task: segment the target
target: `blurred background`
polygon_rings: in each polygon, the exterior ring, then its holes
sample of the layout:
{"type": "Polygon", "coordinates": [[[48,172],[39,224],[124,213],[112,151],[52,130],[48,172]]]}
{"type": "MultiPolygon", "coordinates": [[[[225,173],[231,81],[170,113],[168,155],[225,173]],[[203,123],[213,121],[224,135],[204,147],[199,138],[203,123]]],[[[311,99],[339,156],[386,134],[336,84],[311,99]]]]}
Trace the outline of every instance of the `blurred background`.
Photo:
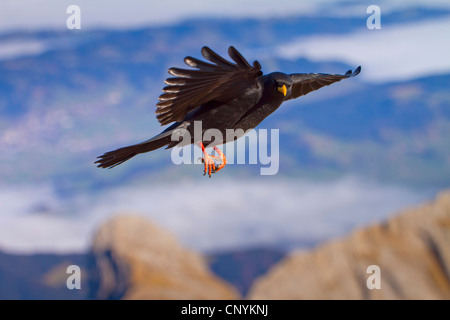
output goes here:
{"type": "MultiPolygon", "coordinates": [[[[179,261],[191,261],[201,273],[205,272],[217,286],[217,298],[255,297],[270,298],[303,298],[295,295],[264,296],[251,289],[255,279],[271,271],[272,266],[298,250],[313,250],[371,225],[394,220],[399,211],[434,199],[438,193],[450,187],[450,41],[450,3],[446,1],[300,1],[230,0],[106,1],[27,0],[3,3],[0,13],[0,299],[170,298],[208,298],[201,287],[196,295],[181,285],[166,296],[156,292],[153,282],[131,294],[134,283],[106,280],[100,261],[117,266],[119,260],[134,261],[153,251],[157,253],[146,260],[149,274],[142,283],[158,272],[179,261]],[[100,170],[92,163],[104,152],[145,140],[162,131],[153,113],[169,67],[183,67],[183,58],[188,55],[200,58],[200,50],[205,44],[224,56],[229,45],[235,46],[249,61],[259,60],[265,73],[276,71],[288,73],[342,73],[362,65],[361,75],[284,104],[257,128],[280,129],[280,171],[274,176],[260,176],[260,165],[230,165],[210,179],[202,176],[202,164],[174,166],[167,149],[141,155],[111,170],[100,170]],[[77,264],[83,269],[82,290],[66,289],[66,265],[77,264]],[[81,8],[81,30],[66,29],[67,7],[73,3],[81,8]],[[381,8],[381,29],[367,29],[367,6],[375,4],[381,8]],[[157,234],[172,241],[157,241],[157,234]],[[161,265],[153,266],[151,261],[161,260],[161,265]]],[[[440,296],[427,289],[417,298],[442,297],[449,293],[449,253],[439,253],[443,276],[437,280],[444,295],[440,296]]],[[[167,287],[176,278],[185,271],[180,267],[167,276],[167,287]]],[[[403,293],[382,298],[409,298],[407,286],[403,293]]],[[[131,277],[133,267],[126,267],[123,275],[131,277]]],[[[329,298],[319,290],[315,298],[329,298]]]]}

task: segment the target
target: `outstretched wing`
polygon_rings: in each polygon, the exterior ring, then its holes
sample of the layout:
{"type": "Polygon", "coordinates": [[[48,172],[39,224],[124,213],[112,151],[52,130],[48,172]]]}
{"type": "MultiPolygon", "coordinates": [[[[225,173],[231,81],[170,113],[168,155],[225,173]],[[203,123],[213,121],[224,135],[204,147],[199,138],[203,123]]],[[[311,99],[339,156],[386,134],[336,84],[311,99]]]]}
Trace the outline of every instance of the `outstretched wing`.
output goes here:
{"type": "Polygon", "coordinates": [[[157,118],[161,125],[165,125],[175,121],[182,121],[188,112],[193,109],[210,101],[215,101],[226,102],[236,98],[244,91],[250,88],[258,87],[257,78],[262,75],[261,65],[255,60],[252,67],[234,47],[230,46],[228,52],[230,56],[235,63],[229,62],[207,47],[203,47],[201,51],[204,58],[212,63],[205,62],[192,57],[187,57],[183,60],[187,65],[195,68],[198,70],[174,68],[169,69],[168,72],[175,77],[166,79],[167,86],[163,88],[163,93],[159,98],[160,102],[157,103],[157,118]]]}
{"type": "Polygon", "coordinates": [[[360,66],[353,72],[349,69],[344,75],[332,74],[310,73],[306,74],[292,74],[290,75],[293,81],[291,93],[285,100],[294,99],[301,96],[305,95],[310,92],[316,90],[334,83],[347,78],[353,77],[359,74],[361,70],[360,66]]]}

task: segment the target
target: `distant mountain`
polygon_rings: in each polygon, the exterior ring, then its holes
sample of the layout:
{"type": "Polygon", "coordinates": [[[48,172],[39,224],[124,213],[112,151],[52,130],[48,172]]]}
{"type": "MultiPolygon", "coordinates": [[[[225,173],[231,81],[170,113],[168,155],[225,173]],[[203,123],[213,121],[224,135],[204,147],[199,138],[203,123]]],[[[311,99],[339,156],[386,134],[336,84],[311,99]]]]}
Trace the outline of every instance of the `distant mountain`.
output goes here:
{"type": "MultiPolygon", "coordinates": [[[[44,53],[0,61],[0,149],[9,151],[1,155],[0,180],[6,184],[49,181],[64,195],[80,188],[99,191],[106,186],[112,186],[147,176],[156,176],[172,167],[169,154],[161,150],[136,159],[106,175],[93,165],[96,156],[108,150],[147,139],[161,130],[154,116],[154,106],[170,66],[183,66],[182,58],[187,55],[199,56],[200,48],[206,44],[222,53],[232,44],[241,50],[250,60],[259,59],[265,71],[342,73],[353,67],[334,61],[311,62],[305,59],[284,60],[273,55],[274,48],[299,36],[325,34],[343,34],[356,31],[365,26],[365,17],[322,17],[318,16],[265,19],[239,19],[189,20],[176,25],[127,31],[34,32],[0,35],[0,43],[37,42],[44,53]]],[[[303,177],[330,177],[351,173],[392,182],[401,182],[420,186],[447,187],[450,180],[448,136],[450,124],[448,86],[450,74],[396,83],[368,84],[356,78],[286,104],[260,126],[280,129],[281,175],[303,177]]],[[[383,14],[383,26],[446,16],[450,11],[413,9],[383,14]]],[[[235,165],[228,174],[236,175],[254,170],[235,165]]],[[[190,174],[189,170],[180,170],[178,176],[190,174]]]]}
{"type": "MultiPolygon", "coordinates": [[[[0,253],[0,300],[9,299],[63,299],[68,300],[77,299],[115,299],[123,297],[130,284],[126,284],[122,277],[127,277],[126,273],[121,276],[108,273],[114,261],[119,261],[117,256],[111,251],[105,252],[102,256],[98,250],[96,254],[68,254],[64,255],[52,254],[43,254],[23,255],[0,253]],[[81,290],[67,290],[66,281],[69,276],[66,272],[69,265],[77,265],[81,267],[82,273],[81,290]]],[[[273,265],[281,260],[286,254],[282,251],[277,249],[261,248],[212,253],[208,254],[204,260],[207,267],[218,277],[236,288],[241,296],[245,295],[256,278],[264,274],[273,265]]],[[[145,255],[161,261],[165,259],[162,251],[159,258],[150,246],[141,258],[138,254],[135,258],[144,262],[145,255]]],[[[148,268],[157,268],[160,262],[154,260],[153,265],[149,263],[148,268]]],[[[114,272],[119,272],[120,266],[116,264],[114,272]]],[[[161,235],[152,234],[157,237],[161,237],[161,235]]],[[[160,269],[160,275],[164,276],[160,269]]],[[[152,273],[148,273],[149,279],[152,273]]],[[[132,292],[138,293],[138,289],[132,292]]]]}
{"type": "Polygon", "coordinates": [[[340,89],[345,91],[349,87],[353,87],[347,92],[322,102],[319,96],[282,109],[278,117],[269,118],[265,126],[283,128],[280,132],[280,148],[283,153],[284,162],[299,164],[295,168],[287,167],[287,171],[305,174],[313,170],[318,174],[332,171],[352,173],[393,183],[400,182],[413,186],[431,186],[443,188],[448,187],[450,179],[450,140],[446,137],[450,137],[450,93],[446,88],[450,82],[450,75],[442,75],[402,82],[398,82],[375,85],[343,85],[340,89]]]}
{"type": "Polygon", "coordinates": [[[68,254],[64,255],[48,254],[18,255],[8,254],[0,252],[0,300],[21,300],[36,299],[40,300],[51,299],[77,300],[87,298],[87,290],[86,264],[87,260],[86,255],[80,254],[68,254]],[[81,267],[82,280],[81,285],[81,290],[71,290],[67,289],[66,282],[68,275],[66,272],[69,265],[77,265],[81,267]]]}
{"type": "Polygon", "coordinates": [[[207,256],[211,270],[216,274],[231,284],[244,296],[245,296],[256,278],[265,274],[273,265],[277,263],[286,256],[285,252],[279,249],[263,248],[249,248],[251,249],[236,250],[225,252],[221,252],[213,253],[207,256]]]}

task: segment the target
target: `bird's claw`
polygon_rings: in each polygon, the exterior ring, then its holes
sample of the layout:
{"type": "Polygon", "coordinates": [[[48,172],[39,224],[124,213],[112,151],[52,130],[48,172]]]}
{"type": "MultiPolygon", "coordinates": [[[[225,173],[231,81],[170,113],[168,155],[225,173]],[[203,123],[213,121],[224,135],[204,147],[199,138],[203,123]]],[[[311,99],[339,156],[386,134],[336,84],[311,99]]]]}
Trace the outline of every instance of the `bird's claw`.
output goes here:
{"type": "Polygon", "coordinates": [[[220,164],[215,168],[215,172],[220,171],[227,163],[226,157],[225,156],[221,150],[216,147],[214,147],[214,149],[218,155],[217,157],[212,157],[219,160],[220,162],[220,164]]]}
{"type": "Polygon", "coordinates": [[[211,178],[211,174],[215,173],[217,170],[216,171],[216,166],[212,156],[206,154],[205,153],[204,158],[201,159],[203,164],[205,164],[204,168],[204,172],[203,175],[205,176],[207,173],[210,179],[211,178]]]}
{"type": "Polygon", "coordinates": [[[221,150],[216,147],[214,147],[214,149],[218,155],[219,156],[213,156],[208,154],[205,149],[202,143],[200,143],[204,156],[201,160],[205,165],[204,171],[203,175],[204,175],[208,174],[209,178],[211,178],[211,174],[215,173],[219,171],[225,166],[227,162],[225,157],[221,150]],[[216,164],[215,160],[217,160],[219,164],[216,164]]]}
{"type": "Polygon", "coordinates": [[[217,172],[221,169],[222,169],[224,165],[222,160],[218,157],[210,155],[208,156],[211,158],[212,164],[211,162],[205,163],[205,158],[199,158],[200,161],[205,164],[205,169],[203,175],[205,175],[208,173],[210,178],[211,178],[211,174],[213,174],[217,172]],[[216,163],[215,159],[216,160],[218,160],[221,162],[216,163]]]}

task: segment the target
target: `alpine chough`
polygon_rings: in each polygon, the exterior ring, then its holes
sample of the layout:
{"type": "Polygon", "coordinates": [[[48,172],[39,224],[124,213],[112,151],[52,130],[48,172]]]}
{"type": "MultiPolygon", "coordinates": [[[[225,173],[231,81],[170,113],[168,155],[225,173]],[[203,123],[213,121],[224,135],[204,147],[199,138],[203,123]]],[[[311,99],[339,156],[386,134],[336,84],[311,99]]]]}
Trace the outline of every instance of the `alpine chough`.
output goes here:
{"type": "Polygon", "coordinates": [[[161,125],[173,124],[156,136],[143,142],[108,152],[98,157],[97,163],[99,168],[112,168],[130,159],[138,154],[148,152],[166,146],[170,148],[180,145],[179,140],[182,135],[188,132],[191,138],[186,144],[198,144],[202,149],[203,153],[204,173],[210,175],[222,169],[226,163],[226,159],[222,152],[215,146],[237,139],[238,135],[232,135],[231,140],[227,135],[227,129],[243,132],[254,128],[278,108],[285,101],[297,98],[317,89],[359,74],[362,67],[357,67],[353,73],[350,69],[343,75],[336,74],[304,73],[287,74],[278,72],[263,75],[260,63],[255,60],[251,66],[244,57],[232,46],[228,48],[228,53],[234,63],[223,58],[206,46],[201,49],[201,54],[209,63],[189,56],[184,59],[185,64],[195,69],[170,68],[168,72],[173,76],[165,80],[166,85],[163,89],[156,107],[156,117],[161,125]],[[203,133],[209,129],[217,129],[222,133],[223,141],[204,139],[203,133]],[[202,134],[198,137],[194,133],[195,121],[201,121],[202,134]],[[210,155],[204,149],[210,145],[217,152],[218,157],[210,155]],[[217,166],[214,160],[218,161],[217,166]]]}

